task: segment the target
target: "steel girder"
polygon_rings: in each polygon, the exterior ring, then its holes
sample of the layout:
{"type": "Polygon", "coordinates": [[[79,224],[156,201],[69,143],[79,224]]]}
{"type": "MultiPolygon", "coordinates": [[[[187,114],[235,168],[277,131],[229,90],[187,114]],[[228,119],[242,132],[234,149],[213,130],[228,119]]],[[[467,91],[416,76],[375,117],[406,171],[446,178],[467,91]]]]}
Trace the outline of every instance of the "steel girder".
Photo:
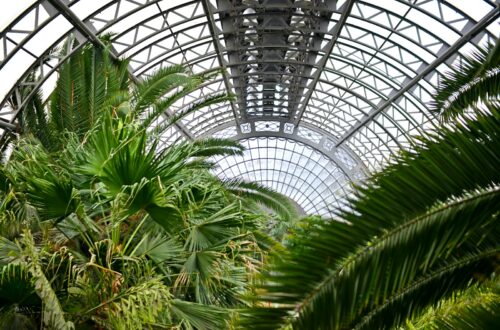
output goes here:
{"type": "Polygon", "coordinates": [[[497,8],[491,11],[480,21],[470,29],[452,45],[448,48],[437,58],[431,63],[420,71],[417,75],[385,101],[379,106],[371,111],[369,115],[359,123],[357,125],[353,126],[351,130],[339,139],[337,145],[341,144],[354,134],[364,125],[389,106],[414,86],[421,80],[458,51],[463,46],[479,33],[484,30],[484,28],[496,20],[500,16],[500,12],[497,8]]]}
{"type": "Polygon", "coordinates": [[[161,66],[181,62],[187,65],[195,72],[217,69],[225,70],[218,78],[179,102],[179,109],[194,99],[222,91],[234,91],[238,98],[235,102],[203,110],[182,122],[178,130],[191,137],[204,136],[232,126],[241,137],[262,136],[267,131],[257,131],[256,122],[280,122],[278,135],[286,135],[292,126],[292,138],[304,138],[297,135],[301,128],[321,132],[343,150],[348,150],[359,164],[372,170],[382,165],[393,152],[410,144],[412,134],[425,132],[435,121],[428,109],[429,97],[437,86],[444,65],[449,66],[462,60],[464,47],[478,44],[486,38],[493,41],[497,36],[485,30],[498,20],[498,2],[480,1],[484,8],[491,8],[478,19],[473,19],[467,11],[438,0],[415,1],[389,0],[374,3],[370,1],[236,0],[202,0],[178,2],[154,0],[143,1],[117,0],[97,2],[78,0],[63,3],[66,8],[57,5],[61,0],[36,1],[1,32],[0,74],[4,76],[14,67],[23,68],[6,82],[1,93],[2,97],[0,128],[14,130],[16,117],[29,99],[49,78],[68,57],[60,58],[51,51],[71,32],[91,42],[99,43],[97,36],[110,31],[118,32],[113,38],[116,56],[131,56],[131,71],[139,79],[161,66]],[[52,25],[60,26],[57,33],[44,47],[32,45],[52,25]],[[23,85],[34,86],[32,93],[23,96],[18,92],[23,85]],[[26,77],[35,68],[39,74],[38,81],[27,81],[26,77]],[[426,18],[435,25],[420,24],[416,17],[426,18]],[[443,37],[436,26],[446,29],[451,37],[443,37]],[[58,6],[56,11],[43,9],[58,6]],[[31,27],[23,24],[31,20],[31,27]],[[16,100],[7,106],[7,100],[16,100]]]}

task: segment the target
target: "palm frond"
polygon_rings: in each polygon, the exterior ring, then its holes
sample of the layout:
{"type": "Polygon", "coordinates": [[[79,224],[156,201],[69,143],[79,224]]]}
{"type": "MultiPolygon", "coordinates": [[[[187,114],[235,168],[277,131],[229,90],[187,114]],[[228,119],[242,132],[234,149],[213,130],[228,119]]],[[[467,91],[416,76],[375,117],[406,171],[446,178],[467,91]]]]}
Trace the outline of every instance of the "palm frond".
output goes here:
{"type": "MultiPolygon", "coordinates": [[[[284,317],[293,310],[299,313],[299,318],[293,321],[301,328],[331,329],[356,327],[356,314],[365,320],[359,326],[369,324],[368,328],[375,328],[403,320],[418,308],[417,297],[434,301],[447,293],[443,290],[430,290],[424,286],[435,281],[440,285],[449,279],[451,290],[468,283],[478,268],[476,261],[486,259],[489,263],[499,250],[495,238],[500,230],[493,215],[497,212],[500,195],[498,188],[488,190],[474,193],[451,203],[446,203],[423,216],[408,220],[399,226],[364,244],[355,254],[351,254],[353,247],[359,245],[371,231],[366,224],[358,221],[352,225],[336,222],[328,223],[299,237],[301,245],[288,257],[279,256],[276,267],[270,268],[267,279],[268,283],[261,287],[265,290],[259,300],[272,302],[285,307],[277,310],[270,309],[268,317],[264,317],[266,309],[257,308],[256,315],[260,321],[256,324],[257,328],[277,328],[280,322],[277,313],[284,317]],[[401,293],[422,288],[422,292],[411,296],[415,304],[405,304],[396,299],[407,298],[401,293]],[[448,263],[435,267],[441,259],[450,255],[459,255],[455,269],[448,263]],[[378,324],[373,321],[392,302],[392,296],[396,297],[387,315],[381,316],[378,324]],[[464,243],[469,240],[475,243],[470,246],[464,243]],[[401,306],[400,315],[394,306],[401,306]],[[449,275],[448,271],[455,271],[454,276],[449,275]],[[422,293],[427,291],[432,292],[427,296],[422,293]],[[441,267],[448,276],[443,276],[441,267]],[[414,251],[410,256],[406,251],[414,251]],[[482,239],[482,245],[476,245],[482,239]],[[414,284],[421,282],[421,286],[414,284]]],[[[248,326],[256,322],[253,318],[248,326]]]]}
{"type": "Polygon", "coordinates": [[[152,105],[160,100],[160,98],[164,96],[168,93],[182,86],[192,82],[192,77],[187,75],[186,68],[180,65],[176,65],[174,66],[165,67],[158,70],[149,77],[137,84],[136,87],[134,102],[134,112],[136,115],[140,115],[152,105]]]}
{"type": "Polygon", "coordinates": [[[487,304],[475,305],[468,306],[462,311],[460,315],[455,314],[447,318],[447,319],[436,322],[438,329],[454,330],[455,329],[471,330],[478,329],[493,329],[498,328],[500,321],[500,297],[497,296],[496,300],[491,301],[487,304]]]}
{"type": "Polygon", "coordinates": [[[41,301],[35,292],[35,288],[32,282],[31,276],[23,263],[11,263],[0,268],[0,308],[4,308],[7,306],[18,306],[20,309],[25,308],[39,308],[41,305],[41,301]]]}
{"type": "Polygon", "coordinates": [[[4,237],[0,236],[0,265],[2,266],[7,265],[14,262],[14,261],[18,261],[21,256],[21,250],[15,243],[8,239],[4,237]]]}
{"type": "Polygon", "coordinates": [[[39,142],[31,140],[20,140],[12,154],[13,161],[7,165],[6,170],[10,172],[13,177],[24,182],[24,186],[19,190],[25,193],[30,204],[38,209],[38,213],[43,220],[47,220],[56,219],[60,220],[75,211],[78,206],[78,195],[74,189],[71,179],[64,172],[64,168],[59,166],[51,160],[51,156],[39,142]]]}
{"type": "MultiPolygon", "coordinates": [[[[278,308],[256,308],[255,317],[244,325],[256,328],[277,328],[282,320],[294,315],[292,322],[302,328],[329,329],[349,327],[354,316],[371,313],[370,306],[377,306],[398,290],[416,281],[419,274],[425,275],[442,258],[479,251],[497,248],[497,242],[491,238],[498,234],[495,215],[498,210],[498,192],[496,186],[486,190],[474,191],[477,187],[500,183],[498,170],[500,146],[500,123],[498,114],[495,109],[491,109],[492,115],[481,114],[475,119],[470,119],[436,133],[427,139],[423,139],[416,151],[403,152],[395,163],[360,187],[351,200],[350,209],[338,212],[339,218],[345,222],[329,222],[307,233],[300,247],[268,272],[263,294],[259,301],[278,304],[278,308]],[[435,215],[433,222],[421,227],[420,219],[430,219],[430,209],[437,201],[448,201],[442,207],[440,216],[435,215]],[[390,233],[398,233],[393,242],[385,241],[380,250],[371,237],[389,238],[390,233]],[[484,246],[466,245],[466,240],[481,242],[481,237],[485,238],[484,246]],[[357,249],[362,249],[364,263],[351,254],[357,249]],[[465,188],[480,199],[469,200],[463,193],[465,188]],[[484,232],[475,225],[490,223],[489,232],[484,232]],[[454,196],[462,196],[454,205],[454,196]],[[438,227],[446,223],[447,227],[438,227]]],[[[396,319],[397,311],[393,310],[390,320],[400,322],[409,314],[401,314],[396,319]]],[[[413,310],[420,310],[418,304],[405,312],[411,314],[413,310]]],[[[471,272],[459,275],[473,279],[471,272]]]]}
{"type": "MultiPolygon", "coordinates": [[[[216,94],[193,102],[188,105],[187,108],[183,109],[177,113],[175,113],[164,123],[155,128],[155,133],[160,134],[183,118],[203,108],[207,107],[211,105],[220,103],[230,101],[235,98],[231,95],[223,94],[216,94]]],[[[186,90],[181,93],[170,97],[155,106],[155,109],[152,114],[144,123],[148,124],[158,117],[158,115],[162,113],[178,99],[185,94],[189,94],[190,90],[186,90]]],[[[196,88],[192,88],[193,90],[196,88]]]]}
{"type": "Polygon", "coordinates": [[[206,251],[196,251],[189,254],[181,269],[179,276],[177,276],[174,286],[178,291],[182,292],[187,290],[191,287],[195,288],[196,303],[210,303],[211,290],[210,289],[210,279],[215,277],[217,271],[220,271],[216,262],[220,254],[214,251],[204,250],[206,251]]]}
{"type": "Polygon", "coordinates": [[[42,319],[43,327],[61,330],[65,330],[74,329],[74,324],[70,321],[65,321],[65,314],[60,302],[50,283],[43,272],[39,262],[39,255],[36,249],[31,232],[25,231],[23,235],[22,242],[24,246],[24,252],[29,259],[26,265],[33,279],[36,293],[41,299],[43,308],[42,319]]]}
{"type": "Polygon", "coordinates": [[[128,288],[122,292],[118,293],[111,301],[106,301],[107,309],[108,319],[105,324],[114,329],[139,329],[148,324],[155,324],[163,313],[165,313],[171,298],[171,294],[160,277],[154,277],[143,281],[138,285],[128,288]]]}
{"type": "Polygon", "coordinates": [[[237,234],[236,229],[242,226],[242,220],[240,210],[236,204],[230,204],[216,212],[208,217],[200,219],[192,222],[185,244],[187,249],[190,251],[198,251],[206,249],[228,241],[237,234]]]}
{"type": "MultiPolygon", "coordinates": [[[[23,134],[31,134],[39,140],[48,149],[53,142],[53,135],[48,124],[49,119],[45,110],[45,104],[42,91],[39,88],[24,106],[23,110],[19,119],[19,123],[21,127],[23,134]]],[[[27,84],[20,87],[20,93],[21,99],[18,100],[18,95],[14,94],[11,101],[13,109],[14,108],[33,91],[33,85],[27,84]]],[[[30,73],[25,81],[32,82],[36,81],[35,73],[30,73]]]]}
{"type": "Polygon", "coordinates": [[[179,262],[182,258],[183,247],[176,237],[172,238],[166,237],[160,233],[153,237],[153,233],[146,233],[141,239],[139,243],[135,246],[131,254],[135,256],[147,256],[152,259],[155,263],[160,264],[167,261],[174,262],[179,262]]]}
{"type": "Polygon", "coordinates": [[[50,97],[50,127],[52,131],[59,132],[59,143],[51,147],[51,151],[61,149],[64,140],[62,134],[66,131],[74,132],[82,139],[84,134],[93,127],[103,112],[110,109],[106,105],[110,96],[127,90],[128,72],[128,61],[111,61],[108,48],[102,49],[91,46],[84,46],[69,58],[61,67],[55,88],[50,97]]]}
{"type": "Polygon", "coordinates": [[[386,298],[384,303],[353,322],[348,327],[355,329],[368,329],[388,327],[392,325],[402,325],[407,318],[423,312],[427,306],[434,305],[444,298],[448,297],[460,290],[467,288],[477,269],[483,270],[491,265],[491,260],[500,252],[500,248],[492,248],[492,249],[464,256],[458,259],[450,258],[440,267],[429,272],[426,275],[419,278],[409,286],[386,298]]]}
{"type": "Polygon", "coordinates": [[[237,141],[232,140],[228,139],[216,138],[205,138],[203,139],[199,139],[192,142],[192,148],[189,155],[191,157],[211,157],[215,156],[238,155],[243,155],[244,147],[237,141]]]}
{"type": "Polygon", "coordinates": [[[424,212],[438,201],[444,201],[451,197],[460,195],[465,191],[500,182],[500,174],[497,170],[500,159],[500,114],[496,108],[490,108],[491,114],[479,114],[476,119],[468,118],[449,127],[445,127],[425,138],[420,138],[420,145],[413,150],[402,152],[394,163],[381,172],[375,175],[363,186],[358,188],[356,195],[352,202],[356,212],[339,212],[339,216],[348,221],[357,221],[361,218],[376,222],[384,227],[399,223],[406,218],[424,212]]]}
{"type": "Polygon", "coordinates": [[[227,323],[229,320],[229,313],[227,309],[219,308],[212,306],[189,302],[177,299],[173,299],[170,306],[172,315],[177,322],[176,323],[182,324],[185,329],[197,329],[201,330],[222,329],[227,328],[227,323]]]}
{"type": "Polygon", "coordinates": [[[260,204],[273,211],[287,221],[298,217],[295,206],[287,197],[269,188],[254,182],[248,182],[238,179],[226,179],[221,181],[226,189],[237,197],[247,198],[260,204]]]}
{"type": "Polygon", "coordinates": [[[440,89],[434,96],[433,106],[445,121],[452,119],[463,113],[470,107],[474,107],[480,102],[498,101],[500,86],[500,41],[495,44],[497,45],[489,44],[487,48],[483,48],[465,57],[461,66],[453,68],[451,72],[446,74],[441,83],[440,89]]]}
{"type": "Polygon", "coordinates": [[[450,330],[457,329],[471,330],[476,329],[494,329],[498,326],[500,319],[499,311],[500,289],[497,278],[479,285],[474,285],[465,290],[454,295],[450,298],[439,302],[436,306],[429,308],[426,312],[407,322],[405,329],[419,330],[428,329],[446,329],[450,330]]]}

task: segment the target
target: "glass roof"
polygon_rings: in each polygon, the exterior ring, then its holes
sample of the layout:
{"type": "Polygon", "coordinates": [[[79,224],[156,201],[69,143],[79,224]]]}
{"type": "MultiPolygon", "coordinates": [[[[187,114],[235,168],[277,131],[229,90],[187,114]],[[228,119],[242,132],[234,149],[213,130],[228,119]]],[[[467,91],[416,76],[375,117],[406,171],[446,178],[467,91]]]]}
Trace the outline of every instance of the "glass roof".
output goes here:
{"type": "MultiPolygon", "coordinates": [[[[1,132],[15,128],[16,117],[29,96],[15,104],[7,102],[25,82],[27,74],[34,69],[38,74],[38,80],[31,83],[48,95],[53,87],[59,66],[67,59],[56,56],[54,51],[71,32],[82,42],[99,43],[98,36],[111,32],[115,56],[131,58],[130,71],[139,79],[164,66],[183,63],[195,73],[218,69],[224,69],[215,78],[177,103],[171,111],[178,111],[196,99],[227,91],[236,94],[236,101],[205,108],[192,114],[162,136],[166,145],[180,139],[192,139],[213,135],[239,139],[252,150],[260,149],[273,156],[258,161],[250,150],[242,159],[224,160],[234,165],[229,172],[223,171],[221,175],[255,178],[276,188],[293,198],[308,212],[324,214],[325,205],[336,205],[347,192],[348,183],[384,166],[394,153],[410,146],[413,135],[423,133],[437,122],[429,109],[429,101],[442,76],[452,65],[461,63],[464,55],[478,46],[495,40],[499,35],[499,5],[493,0],[384,0],[372,1],[350,0],[74,0],[18,0],[2,8],[0,43],[0,122],[1,132]],[[294,163],[313,154],[328,158],[335,170],[322,167],[333,176],[331,186],[305,193],[299,185],[291,184],[294,172],[284,173],[273,166],[285,162],[294,163]],[[286,148],[294,150],[295,158],[280,158],[286,148]],[[263,170],[266,174],[266,180],[259,176],[263,170]]],[[[324,180],[324,174],[318,175],[315,180],[324,180]]]]}
{"type": "Polygon", "coordinates": [[[232,178],[237,177],[252,181],[261,182],[288,196],[297,202],[306,214],[314,213],[327,217],[332,215],[331,211],[339,207],[343,196],[347,194],[350,188],[348,176],[329,158],[311,147],[290,139],[270,137],[255,137],[241,140],[246,150],[243,156],[230,156],[216,159],[219,166],[215,173],[223,178],[232,178]]]}

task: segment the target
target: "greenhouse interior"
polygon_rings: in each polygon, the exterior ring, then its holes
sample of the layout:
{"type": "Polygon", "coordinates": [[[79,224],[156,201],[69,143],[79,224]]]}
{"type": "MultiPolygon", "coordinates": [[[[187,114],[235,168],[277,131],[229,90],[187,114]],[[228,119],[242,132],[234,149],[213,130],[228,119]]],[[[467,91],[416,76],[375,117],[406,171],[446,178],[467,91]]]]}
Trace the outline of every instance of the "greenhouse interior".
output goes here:
{"type": "Polygon", "coordinates": [[[33,329],[214,329],[408,329],[500,329],[500,3],[496,0],[18,0],[2,3],[0,13],[0,330],[33,329]]]}

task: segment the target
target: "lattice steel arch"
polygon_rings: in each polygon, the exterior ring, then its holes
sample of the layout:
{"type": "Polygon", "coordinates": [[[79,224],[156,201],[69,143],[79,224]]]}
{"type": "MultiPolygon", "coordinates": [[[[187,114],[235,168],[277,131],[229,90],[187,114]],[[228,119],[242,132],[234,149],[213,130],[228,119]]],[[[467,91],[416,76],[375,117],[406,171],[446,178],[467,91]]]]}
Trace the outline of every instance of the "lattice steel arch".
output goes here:
{"type": "Polygon", "coordinates": [[[51,51],[70,33],[75,33],[80,40],[98,42],[97,36],[112,31],[119,32],[112,40],[118,55],[131,56],[131,72],[139,78],[168,63],[183,62],[194,71],[222,68],[227,70],[216,79],[180,101],[178,108],[199,97],[222,91],[234,92],[240,98],[236,102],[206,109],[184,120],[174,133],[197,138],[233,125],[240,136],[260,136],[265,133],[256,131],[256,121],[279,122],[279,134],[308,129],[330,135],[336,146],[351,153],[360,164],[372,170],[382,166],[392,153],[411,144],[411,135],[424,132],[434,124],[433,115],[429,113],[427,103],[444,70],[451,65],[461,61],[467,49],[498,37],[499,1],[476,0],[475,5],[484,9],[477,16],[456,4],[435,0],[383,0],[377,1],[303,0],[203,0],[189,1],[145,0],[63,1],[69,9],[46,11],[61,0],[41,0],[35,2],[9,24],[0,34],[1,53],[0,74],[9,79],[0,89],[2,97],[0,128],[15,129],[15,116],[28,99],[15,98],[20,102],[13,109],[5,106],[8,98],[17,93],[23,84],[34,84],[34,93],[67,58],[57,58],[51,51]],[[50,37],[45,48],[32,42],[55,25],[59,34],[50,37]],[[41,73],[39,81],[29,82],[23,80],[34,67],[41,73]],[[24,69],[11,76],[4,73],[14,66],[24,69]],[[58,13],[66,11],[69,21],[58,13]]]}

